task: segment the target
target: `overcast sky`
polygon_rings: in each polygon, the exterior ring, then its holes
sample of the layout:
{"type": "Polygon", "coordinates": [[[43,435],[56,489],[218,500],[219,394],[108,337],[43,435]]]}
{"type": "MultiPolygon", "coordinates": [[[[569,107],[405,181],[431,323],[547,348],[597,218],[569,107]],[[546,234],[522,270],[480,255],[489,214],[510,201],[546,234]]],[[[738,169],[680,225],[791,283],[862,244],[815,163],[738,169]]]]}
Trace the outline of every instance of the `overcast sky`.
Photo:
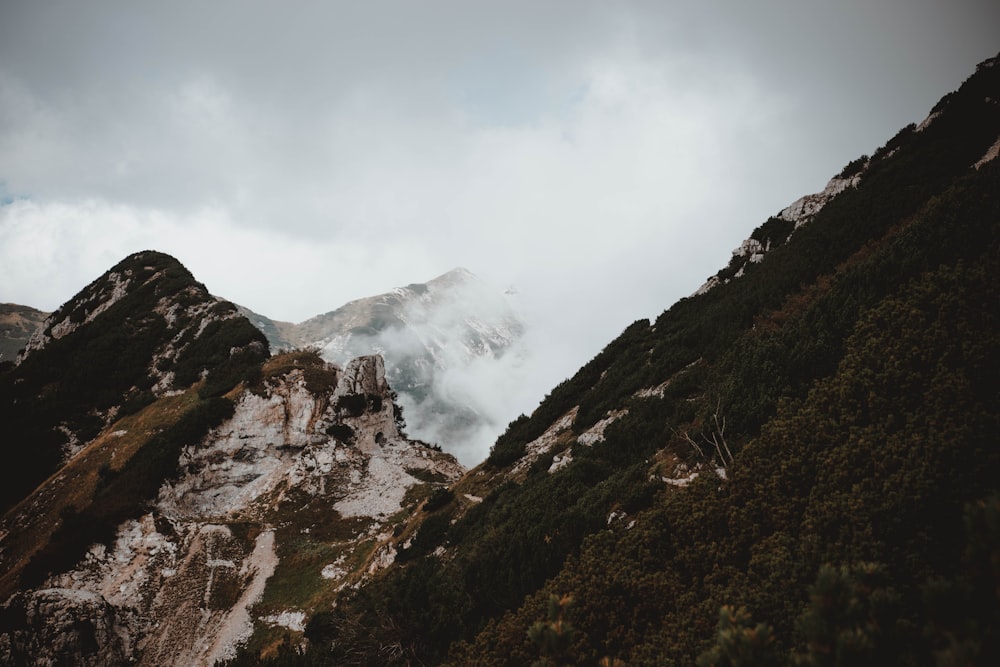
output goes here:
{"type": "Polygon", "coordinates": [[[541,394],[589,359],[633,320],[655,316],[727,263],[731,250],[766,218],[803,194],[816,191],[847,162],[878,147],[905,124],[920,121],[935,103],[1000,49],[1000,11],[995,0],[913,0],[660,2],[469,2],[49,2],[6,0],[0,10],[0,300],[53,310],[129,252],[150,248],[174,254],[213,292],[277,319],[299,321],[357,298],[428,279],[461,265],[501,288],[514,285],[552,363],[541,394]]]}

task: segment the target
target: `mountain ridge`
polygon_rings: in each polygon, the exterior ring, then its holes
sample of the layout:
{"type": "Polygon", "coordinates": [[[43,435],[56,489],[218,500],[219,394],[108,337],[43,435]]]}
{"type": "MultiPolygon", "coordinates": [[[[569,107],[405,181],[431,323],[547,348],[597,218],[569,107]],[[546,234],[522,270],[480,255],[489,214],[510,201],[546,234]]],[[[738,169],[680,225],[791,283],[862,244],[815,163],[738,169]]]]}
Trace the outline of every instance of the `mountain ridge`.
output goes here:
{"type": "Polygon", "coordinates": [[[933,653],[954,657],[968,649],[971,664],[990,664],[997,654],[1000,602],[984,592],[996,589],[987,569],[970,575],[964,544],[981,559],[1000,552],[1000,537],[983,526],[992,515],[1000,455],[989,434],[997,423],[995,363],[998,356],[995,274],[1000,216],[1000,166],[989,157],[1000,135],[1000,78],[994,57],[933,108],[928,122],[904,128],[878,150],[847,165],[834,180],[833,196],[802,200],[782,211],[809,213],[805,224],[776,216],[762,224],[713,287],[676,303],[652,322],[639,319],[497,440],[488,459],[454,486],[455,497],[475,496],[482,502],[445,505],[420,558],[400,564],[316,618],[307,655],[323,664],[365,660],[350,653],[393,640],[411,648],[404,659],[436,664],[711,664],[830,664],[822,652],[842,651],[844,664],[929,663],[933,653]],[[935,585],[962,600],[945,621],[929,592],[935,585]],[[836,590],[858,591],[861,610],[844,609],[836,590]],[[985,599],[966,588],[973,579],[983,586],[985,599]],[[441,622],[415,622],[417,612],[441,622]],[[964,513],[971,531],[961,534],[964,513]]]}
{"type": "MultiPolygon", "coordinates": [[[[231,346],[221,324],[188,322],[168,338],[174,352],[161,369],[155,363],[135,363],[152,387],[174,372],[135,412],[100,410],[96,434],[56,472],[78,472],[77,498],[58,492],[59,473],[38,487],[60,503],[40,527],[31,521],[36,496],[5,514],[0,535],[0,655],[9,660],[229,664],[994,664],[1000,659],[1000,67],[989,59],[957,90],[941,99],[921,126],[907,126],[872,154],[853,161],[834,178],[847,184],[766,220],[711,288],[679,301],[653,320],[636,320],[571,377],[554,388],[532,413],[511,421],[484,463],[463,474],[455,459],[404,437],[384,363],[376,355],[341,367],[322,360],[314,350],[266,356],[261,334],[232,307],[194,300],[194,313],[228,316],[243,345],[231,346]],[[25,529],[51,530],[38,558],[22,554],[19,586],[8,563],[17,546],[34,542],[25,529]]],[[[86,293],[64,312],[56,311],[43,343],[14,368],[0,372],[0,391],[21,377],[19,400],[48,401],[45,382],[24,375],[108,322],[129,322],[140,335],[144,319],[118,319],[128,295],[87,320],[104,303],[86,294],[105,294],[109,300],[121,281],[109,281],[86,293]]],[[[114,401],[128,399],[131,388],[110,392],[114,401]]]]}

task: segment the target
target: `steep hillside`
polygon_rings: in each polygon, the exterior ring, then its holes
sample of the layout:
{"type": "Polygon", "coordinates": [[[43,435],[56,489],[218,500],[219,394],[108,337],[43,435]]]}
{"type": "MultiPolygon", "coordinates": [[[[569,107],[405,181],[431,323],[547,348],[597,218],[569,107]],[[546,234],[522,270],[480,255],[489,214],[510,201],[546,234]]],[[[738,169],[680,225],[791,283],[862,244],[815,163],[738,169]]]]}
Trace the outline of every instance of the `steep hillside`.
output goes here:
{"type": "Polygon", "coordinates": [[[355,300],[335,310],[297,324],[275,321],[246,309],[241,310],[267,337],[273,349],[316,348],[329,361],[340,364],[358,356],[374,353],[384,356],[389,381],[406,412],[409,433],[460,455],[471,448],[467,444],[499,431],[504,422],[497,423],[493,406],[477,404],[468,393],[455,388],[468,375],[475,373],[474,365],[511,364],[511,358],[523,352],[516,347],[525,327],[507,295],[497,292],[466,269],[456,269],[425,283],[413,284],[376,296],[355,300]]]}
{"type": "Polygon", "coordinates": [[[14,361],[19,353],[25,346],[32,335],[42,324],[49,314],[27,306],[6,303],[0,305],[0,363],[14,361]]]}
{"type": "Polygon", "coordinates": [[[498,439],[487,462],[453,486],[451,497],[418,523],[406,558],[308,623],[308,664],[619,664],[789,664],[911,664],[931,664],[936,653],[945,664],[997,664],[1000,626],[1000,533],[997,529],[1000,454],[995,435],[1000,424],[1000,294],[995,277],[1000,266],[1000,67],[995,59],[983,63],[958,91],[943,98],[922,124],[907,126],[877,151],[847,165],[824,192],[802,199],[764,223],[699,293],[674,305],[653,322],[638,321],[498,439]]]}
{"type": "Polygon", "coordinates": [[[211,296],[175,258],[151,251],[131,255],[100,277],[46,319],[29,340],[16,366],[0,373],[0,420],[5,426],[3,453],[18,466],[4,466],[0,472],[0,510],[18,501],[82,449],[115,419],[135,412],[162,396],[187,389],[208,374],[202,396],[219,395],[237,383],[243,374],[267,356],[267,340],[240,315],[234,305],[211,296]]]}

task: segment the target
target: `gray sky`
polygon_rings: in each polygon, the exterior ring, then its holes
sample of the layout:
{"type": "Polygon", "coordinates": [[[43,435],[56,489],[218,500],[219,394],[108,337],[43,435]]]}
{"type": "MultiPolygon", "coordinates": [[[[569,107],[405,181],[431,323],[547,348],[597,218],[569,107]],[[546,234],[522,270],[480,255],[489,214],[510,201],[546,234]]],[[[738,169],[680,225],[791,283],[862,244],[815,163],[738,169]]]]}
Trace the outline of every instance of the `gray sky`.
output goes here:
{"type": "Polygon", "coordinates": [[[528,402],[535,402],[636,318],[653,317],[727,263],[730,252],[754,227],[801,195],[818,190],[848,161],[881,145],[903,125],[921,120],[936,102],[1000,49],[1000,10],[993,1],[894,0],[719,2],[240,2],[47,2],[6,0],[0,14],[0,299],[52,310],[129,252],[152,247],[175,255],[213,292],[277,319],[297,321],[392,287],[425,280],[461,265],[500,287],[516,286],[546,365],[528,402]]]}

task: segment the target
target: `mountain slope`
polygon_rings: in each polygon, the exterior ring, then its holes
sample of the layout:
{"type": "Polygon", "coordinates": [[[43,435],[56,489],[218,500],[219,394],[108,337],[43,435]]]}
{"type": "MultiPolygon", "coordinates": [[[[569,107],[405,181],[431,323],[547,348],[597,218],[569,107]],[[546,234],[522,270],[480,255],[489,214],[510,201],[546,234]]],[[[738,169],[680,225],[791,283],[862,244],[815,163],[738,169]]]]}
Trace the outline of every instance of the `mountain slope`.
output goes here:
{"type": "Polygon", "coordinates": [[[555,388],[533,414],[514,421],[493,447],[489,460],[453,487],[454,497],[416,529],[432,533],[417,553],[331,609],[309,628],[310,657],[323,664],[358,664],[378,660],[372,649],[390,643],[403,647],[398,663],[523,664],[540,659],[571,664],[596,664],[603,658],[650,664],[736,664],[743,649],[743,664],[786,664],[795,650],[805,664],[824,664],[823,652],[842,651],[843,664],[929,663],[933,650],[988,665],[996,655],[1000,600],[974,593],[973,580],[995,591],[997,573],[974,565],[1000,553],[1000,535],[987,527],[1000,468],[995,432],[1000,404],[997,271],[1000,246],[1000,167],[993,158],[1000,133],[1000,68],[993,58],[934,108],[927,122],[905,128],[876,152],[845,167],[830,193],[793,205],[761,226],[713,284],[673,306],[654,322],[637,321],[574,376],[555,388]],[[847,607],[837,591],[857,591],[860,606],[847,607]],[[961,531],[967,506],[972,532],[961,531]]]}
{"type": "MultiPolygon", "coordinates": [[[[382,359],[371,355],[337,366],[303,350],[268,358],[263,336],[231,305],[213,298],[172,257],[146,252],[129,257],[50,317],[14,367],[0,370],[0,415],[16,437],[5,441],[7,505],[0,530],[0,661],[12,664],[402,664],[933,664],[996,664],[1000,659],[1000,447],[1000,307],[1000,160],[1000,67],[994,58],[936,106],[926,122],[905,129],[872,155],[848,164],[825,192],[806,197],[761,225],[710,285],[651,321],[636,321],[574,376],[553,389],[534,413],[511,422],[484,464],[464,475],[452,457],[405,438],[382,359]]],[[[385,328],[352,336],[397,330],[388,308],[385,328]]]]}
{"type": "Polygon", "coordinates": [[[32,335],[42,324],[49,314],[30,307],[7,303],[0,305],[0,362],[8,361],[13,362],[24,347],[32,335]]]}

